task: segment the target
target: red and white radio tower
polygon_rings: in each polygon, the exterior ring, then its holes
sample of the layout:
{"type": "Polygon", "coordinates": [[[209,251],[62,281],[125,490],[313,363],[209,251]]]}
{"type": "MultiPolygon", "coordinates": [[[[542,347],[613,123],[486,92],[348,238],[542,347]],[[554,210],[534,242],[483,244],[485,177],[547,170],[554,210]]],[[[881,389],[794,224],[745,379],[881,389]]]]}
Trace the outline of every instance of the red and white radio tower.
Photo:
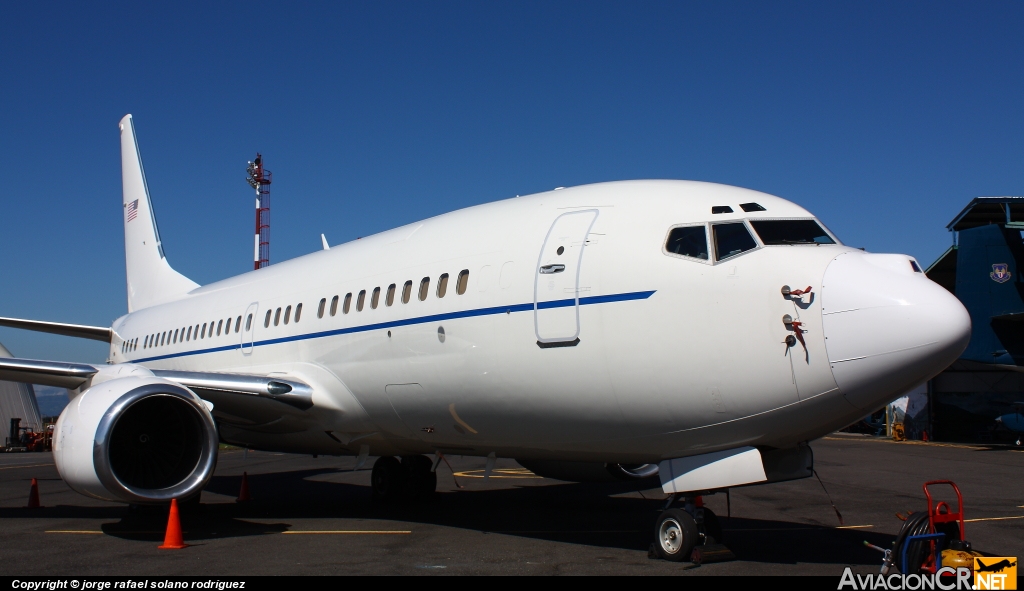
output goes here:
{"type": "Polygon", "coordinates": [[[248,163],[247,171],[248,175],[246,180],[256,192],[255,243],[254,258],[254,269],[259,269],[269,265],[269,246],[270,200],[268,187],[272,181],[272,173],[264,169],[261,156],[258,152],[255,160],[248,163]]]}

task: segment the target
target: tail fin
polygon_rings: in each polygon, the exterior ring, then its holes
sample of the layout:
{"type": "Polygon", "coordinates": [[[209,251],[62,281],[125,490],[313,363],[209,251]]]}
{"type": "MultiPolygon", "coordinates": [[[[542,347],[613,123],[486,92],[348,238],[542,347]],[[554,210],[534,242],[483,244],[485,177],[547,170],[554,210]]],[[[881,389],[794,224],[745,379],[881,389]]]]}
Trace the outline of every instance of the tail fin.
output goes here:
{"type": "Polygon", "coordinates": [[[129,312],[178,299],[199,286],[170,267],[163,250],[135,134],[132,117],[129,113],[120,122],[123,193],[123,212],[124,218],[128,308],[129,312]]]}
{"type": "Polygon", "coordinates": [[[972,321],[971,341],[961,357],[983,363],[1010,365],[1024,365],[1024,292],[1024,285],[1019,274],[1024,270],[1024,243],[1020,230],[997,224],[991,224],[959,231],[955,270],[956,274],[955,294],[969,311],[972,321]]]}

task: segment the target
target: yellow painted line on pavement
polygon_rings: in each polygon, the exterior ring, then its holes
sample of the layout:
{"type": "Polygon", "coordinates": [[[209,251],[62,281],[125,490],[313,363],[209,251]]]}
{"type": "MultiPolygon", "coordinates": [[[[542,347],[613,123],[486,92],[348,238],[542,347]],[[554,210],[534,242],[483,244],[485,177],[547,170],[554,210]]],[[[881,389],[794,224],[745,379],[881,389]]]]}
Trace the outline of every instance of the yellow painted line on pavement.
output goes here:
{"type": "Polygon", "coordinates": [[[353,534],[361,534],[384,535],[392,534],[403,535],[407,535],[413,533],[409,530],[309,530],[305,531],[299,530],[290,530],[281,532],[283,534],[340,534],[344,535],[353,534]]]}
{"type": "Polygon", "coordinates": [[[637,530],[483,530],[483,533],[510,534],[599,534],[635,534],[637,530]]]}
{"type": "MultiPolygon", "coordinates": [[[[939,447],[947,447],[974,450],[988,450],[988,447],[981,447],[961,444],[917,441],[919,440],[907,440],[899,442],[894,441],[889,438],[862,438],[825,436],[821,439],[835,441],[854,442],[867,441],[885,443],[928,446],[939,447]]],[[[1018,450],[1009,450],[1013,452],[1018,450]]]]}
{"type": "Polygon", "coordinates": [[[726,532],[768,532],[791,531],[823,530],[838,529],[858,529],[873,528],[873,525],[855,525],[853,526],[841,526],[833,528],[828,526],[804,527],[770,528],[755,528],[733,529],[722,529],[726,532]]]}
{"type": "Polygon", "coordinates": [[[54,463],[43,464],[21,465],[14,465],[10,466],[0,467],[0,470],[24,468],[42,467],[49,466],[54,466],[54,463]]]}
{"type": "MultiPolygon", "coordinates": [[[[520,479],[542,479],[543,477],[539,476],[524,468],[515,469],[509,468],[507,469],[493,469],[489,478],[520,479]]],[[[485,469],[478,469],[476,470],[468,470],[454,473],[455,477],[474,478],[483,478],[485,469]]]]}
{"type": "Polygon", "coordinates": [[[995,521],[1023,519],[1024,519],[1024,516],[1009,516],[1005,517],[978,518],[969,519],[965,519],[964,522],[972,522],[995,521]]]}

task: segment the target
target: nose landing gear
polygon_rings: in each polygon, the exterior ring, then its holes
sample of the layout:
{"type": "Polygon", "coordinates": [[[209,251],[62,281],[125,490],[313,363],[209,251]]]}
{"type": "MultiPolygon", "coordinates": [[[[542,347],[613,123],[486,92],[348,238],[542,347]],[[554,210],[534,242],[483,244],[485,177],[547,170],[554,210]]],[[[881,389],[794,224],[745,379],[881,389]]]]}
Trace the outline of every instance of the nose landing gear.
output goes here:
{"type": "Polygon", "coordinates": [[[722,532],[717,516],[709,509],[703,507],[701,496],[683,498],[682,508],[670,508],[679,499],[677,494],[670,499],[666,509],[661,512],[655,524],[655,541],[651,545],[649,556],[677,562],[690,561],[697,564],[735,559],[729,550],[721,544],[722,532]]]}
{"type": "Polygon", "coordinates": [[[700,535],[694,518],[688,513],[680,509],[667,509],[661,513],[656,523],[655,530],[655,549],[658,557],[671,561],[681,561],[689,559],[694,547],[698,544],[700,535]]]}

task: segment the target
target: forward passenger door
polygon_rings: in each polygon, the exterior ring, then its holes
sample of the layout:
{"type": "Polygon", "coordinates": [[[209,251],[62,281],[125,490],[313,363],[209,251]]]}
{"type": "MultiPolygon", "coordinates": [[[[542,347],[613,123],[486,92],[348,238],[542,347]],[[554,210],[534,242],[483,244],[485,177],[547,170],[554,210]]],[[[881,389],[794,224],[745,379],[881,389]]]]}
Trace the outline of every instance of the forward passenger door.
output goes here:
{"type": "Polygon", "coordinates": [[[539,255],[535,276],[535,296],[534,307],[537,344],[543,348],[559,346],[571,346],[577,343],[580,332],[579,311],[579,275],[587,236],[598,214],[597,208],[565,213],[556,218],[548,232],[539,255]]]}

